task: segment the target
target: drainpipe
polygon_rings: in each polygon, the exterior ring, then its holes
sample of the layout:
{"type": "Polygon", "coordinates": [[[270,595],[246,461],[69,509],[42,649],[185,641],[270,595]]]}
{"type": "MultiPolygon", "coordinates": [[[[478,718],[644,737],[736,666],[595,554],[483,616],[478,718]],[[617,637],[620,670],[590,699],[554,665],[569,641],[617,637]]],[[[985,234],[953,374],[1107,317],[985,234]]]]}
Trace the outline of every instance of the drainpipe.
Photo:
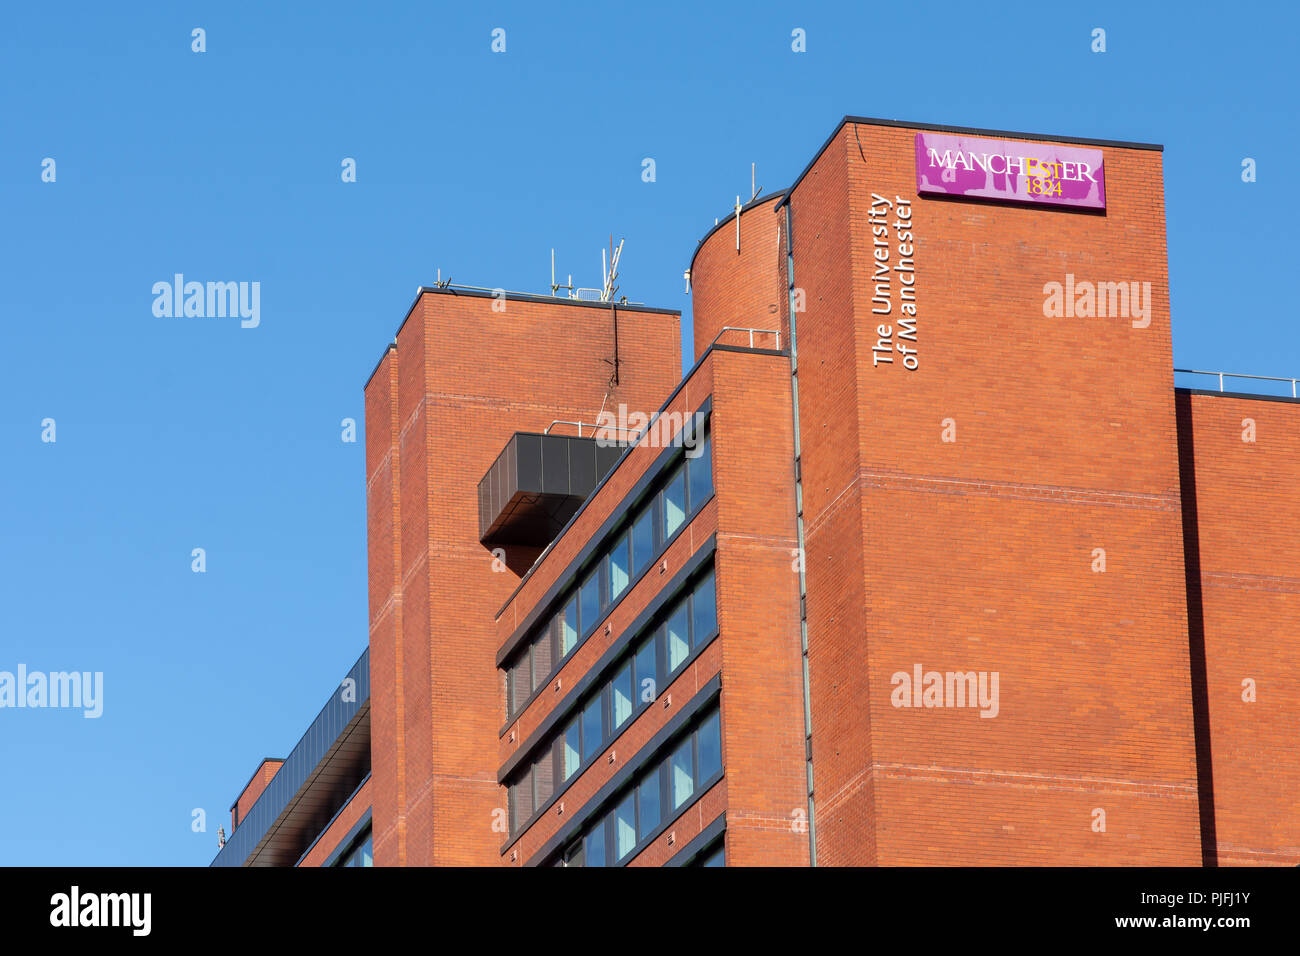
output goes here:
{"type": "Polygon", "coordinates": [[[806,560],[801,461],[796,303],[790,198],[787,194],[784,200],[785,224],[787,247],[786,265],[789,301],[789,344],[791,371],[797,538],[799,553],[798,579],[800,600],[800,628],[805,742],[807,806],[810,866],[817,867],[817,857],[813,765],[811,740],[812,731],[808,648],[807,599],[805,565],[806,560]]]}

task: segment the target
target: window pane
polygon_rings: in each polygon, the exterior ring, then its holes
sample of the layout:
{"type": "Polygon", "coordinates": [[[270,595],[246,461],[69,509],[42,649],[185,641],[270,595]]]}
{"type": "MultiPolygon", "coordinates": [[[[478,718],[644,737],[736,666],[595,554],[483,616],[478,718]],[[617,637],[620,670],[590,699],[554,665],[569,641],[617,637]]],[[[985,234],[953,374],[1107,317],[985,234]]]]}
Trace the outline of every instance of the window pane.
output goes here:
{"type": "Polygon", "coordinates": [[[583,753],[584,762],[599,753],[603,744],[602,713],[602,697],[598,695],[587,706],[582,715],[583,753]]]}
{"type": "Polygon", "coordinates": [[[529,648],[523,654],[512,670],[512,691],[513,695],[512,712],[517,713],[532,694],[530,655],[529,648]]]}
{"type": "Polygon", "coordinates": [[[587,867],[604,867],[606,863],[606,848],[604,820],[601,820],[586,837],[584,843],[584,860],[583,865],[587,867]]]}
{"type": "Polygon", "coordinates": [[[628,585],[630,577],[629,556],[629,537],[625,533],[615,544],[609,558],[610,587],[611,601],[621,595],[628,585]]]}
{"type": "Polygon", "coordinates": [[[554,770],[554,759],[553,748],[548,747],[538,759],[534,766],[534,776],[536,796],[535,801],[535,808],[541,808],[551,798],[555,791],[554,770]]]}
{"type": "Polygon", "coordinates": [[[563,744],[563,771],[564,779],[567,780],[575,774],[581,764],[580,732],[580,723],[579,719],[574,719],[565,732],[563,744]]]}
{"type": "Polygon", "coordinates": [[[551,629],[548,627],[542,631],[536,640],[532,648],[532,684],[534,688],[541,686],[547,681],[552,669],[552,648],[551,629]]]}
{"type": "Polygon", "coordinates": [[[684,469],[679,465],[675,473],[665,488],[662,494],[664,519],[664,536],[665,540],[675,532],[685,519],[685,478],[684,469]]]}
{"type": "Polygon", "coordinates": [[[582,634],[588,634],[595,627],[600,615],[600,576],[601,564],[591,571],[581,587],[580,594],[580,617],[582,634]]]}
{"type": "Polygon", "coordinates": [[[638,789],[639,815],[639,839],[645,839],[657,827],[660,821],[660,775],[657,767],[640,785],[638,789]]]}
{"type": "Polygon", "coordinates": [[[614,728],[618,728],[629,719],[633,710],[632,666],[630,661],[614,678],[612,684],[612,720],[614,728]]]}
{"type": "Polygon", "coordinates": [[[578,634],[578,603],[576,597],[569,602],[563,612],[563,617],[560,623],[560,655],[565,655],[576,645],[578,634]]]}
{"type": "Polygon", "coordinates": [[[672,756],[670,762],[670,786],[673,809],[679,808],[694,793],[694,786],[692,762],[692,746],[689,736],[672,756]]]}
{"type": "Polygon", "coordinates": [[[694,621],[693,642],[696,647],[717,629],[717,619],[715,577],[711,571],[697,586],[693,598],[693,615],[694,621]]]}
{"type": "Polygon", "coordinates": [[[698,731],[699,761],[699,781],[704,781],[720,770],[722,765],[720,738],[720,720],[718,712],[714,712],[700,727],[698,731]]]}
{"type": "Polygon", "coordinates": [[[517,831],[533,814],[532,779],[532,768],[530,767],[513,788],[515,795],[515,815],[514,826],[517,831]]]}
{"type": "Polygon", "coordinates": [[[622,803],[616,809],[614,815],[615,837],[615,860],[619,861],[629,854],[636,844],[636,834],[634,812],[634,793],[630,793],[622,803]]]}
{"type": "Polygon", "coordinates": [[[696,449],[688,451],[688,456],[695,451],[699,451],[699,457],[687,458],[688,475],[690,488],[689,499],[691,510],[698,509],[713,493],[711,466],[711,439],[706,431],[696,449]]]}
{"type": "Polygon", "coordinates": [[[635,677],[637,684],[638,703],[649,703],[656,699],[658,692],[656,666],[656,650],[654,634],[643,641],[636,653],[635,662],[635,677]]]}
{"type": "Polygon", "coordinates": [[[700,862],[699,866],[704,867],[725,867],[725,852],[724,848],[720,846],[717,850],[700,862]]]}
{"type": "Polygon", "coordinates": [[[632,530],[633,573],[638,573],[646,567],[653,557],[654,553],[653,498],[643,508],[642,513],[637,519],[632,530]]]}
{"type": "Polygon", "coordinates": [[[678,667],[689,653],[688,614],[687,604],[684,600],[669,618],[667,625],[668,667],[670,673],[678,667]]]}

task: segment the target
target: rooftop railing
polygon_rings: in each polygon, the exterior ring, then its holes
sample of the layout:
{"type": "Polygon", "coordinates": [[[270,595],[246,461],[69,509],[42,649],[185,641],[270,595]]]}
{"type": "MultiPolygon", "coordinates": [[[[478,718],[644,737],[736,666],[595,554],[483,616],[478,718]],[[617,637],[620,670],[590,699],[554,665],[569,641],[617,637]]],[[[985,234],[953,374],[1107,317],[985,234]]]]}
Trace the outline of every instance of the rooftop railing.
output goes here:
{"type": "Polygon", "coordinates": [[[1244,379],[1265,382],[1283,383],[1289,385],[1292,398],[1300,397],[1297,387],[1298,379],[1294,378],[1277,377],[1225,372],[1184,369],[1175,368],[1174,373],[1179,374],[1210,376],[1217,378],[1218,391],[1225,392],[1225,379],[1244,379]]]}
{"type": "Polygon", "coordinates": [[[755,336],[773,336],[775,340],[775,349],[780,350],[780,331],[776,330],[744,327],[732,327],[728,326],[721,329],[715,339],[710,343],[710,347],[719,343],[725,333],[748,333],[748,348],[755,348],[755,336]]]}

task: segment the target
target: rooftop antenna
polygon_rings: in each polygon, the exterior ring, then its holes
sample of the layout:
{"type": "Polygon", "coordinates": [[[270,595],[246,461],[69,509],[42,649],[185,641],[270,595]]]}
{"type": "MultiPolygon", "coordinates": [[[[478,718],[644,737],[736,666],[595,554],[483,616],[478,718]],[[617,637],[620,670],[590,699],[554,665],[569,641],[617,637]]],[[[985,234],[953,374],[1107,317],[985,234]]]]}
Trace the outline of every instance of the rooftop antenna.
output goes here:
{"type": "Polygon", "coordinates": [[[601,302],[610,302],[619,289],[615,284],[618,272],[618,265],[625,240],[621,238],[618,247],[614,248],[611,234],[609,239],[610,245],[610,252],[608,268],[606,266],[606,252],[602,248],[602,278],[603,282],[601,296],[601,302]]]}
{"type": "Polygon", "coordinates": [[[551,254],[551,291],[553,296],[556,296],[561,289],[565,289],[567,297],[572,298],[578,298],[576,291],[573,286],[572,273],[568,277],[568,285],[557,284],[555,270],[555,251],[552,247],[551,254]]]}

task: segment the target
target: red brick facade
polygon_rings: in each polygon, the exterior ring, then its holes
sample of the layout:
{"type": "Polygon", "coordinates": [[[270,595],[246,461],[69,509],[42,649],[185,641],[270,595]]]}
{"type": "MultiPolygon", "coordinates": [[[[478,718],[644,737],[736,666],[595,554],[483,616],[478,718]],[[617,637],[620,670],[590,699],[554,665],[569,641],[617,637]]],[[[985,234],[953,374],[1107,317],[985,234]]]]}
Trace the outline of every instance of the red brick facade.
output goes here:
{"type": "Polygon", "coordinates": [[[1194,687],[1198,697],[1198,731],[1203,767],[1201,786],[1208,863],[1222,865],[1300,865],[1300,750],[1294,745],[1300,720],[1300,536],[1300,495],[1300,403],[1179,392],[1178,400],[1185,525],[1199,530],[1188,557],[1194,687]]]}
{"type": "MultiPolygon", "coordinates": [[[[1160,149],[1104,142],[1105,212],[917,194],[912,126],[847,119],[788,191],[754,201],[706,235],[691,261],[696,367],[679,383],[680,325],[676,312],[444,289],[422,291],[366,388],[372,776],[303,861],[319,865],[372,807],[375,865],[527,865],[555,863],[589,809],[607,806],[694,703],[718,694],[723,774],[626,862],[653,866],[690,859],[724,821],[727,865],[1161,865],[1300,864],[1300,760],[1292,743],[1300,711],[1300,498],[1300,402],[1193,393],[1174,388],[1160,149]],[[552,614],[593,548],[668,460],[648,441],[628,451],[549,548],[514,546],[495,554],[479,542],[477,485],[513,434],[618,409],[711,414],[713,494],[522,709],[507,720],[506,650],[552,614]],[[578,703],[583,680],[627,646],[668,587],[706,557],[716,573],[718,633],[545,809],[509,832],[510,779],[578,703]],[[1147,317],[1052,318],[1046,305],[1051,282],[1150,283],[1147,317]],[[905,687],[916,672],[980,676],[991,699],[940,698],[941,707],[905,687]],[[915,277],[916,337],[900,319],[904,277],[915,277]],[[880,299],[881,223],[891,283],[887,309],[880,299]]],[[[1040,145],[1042,138],[991,132],[971,134],[1040,145]]]]}

